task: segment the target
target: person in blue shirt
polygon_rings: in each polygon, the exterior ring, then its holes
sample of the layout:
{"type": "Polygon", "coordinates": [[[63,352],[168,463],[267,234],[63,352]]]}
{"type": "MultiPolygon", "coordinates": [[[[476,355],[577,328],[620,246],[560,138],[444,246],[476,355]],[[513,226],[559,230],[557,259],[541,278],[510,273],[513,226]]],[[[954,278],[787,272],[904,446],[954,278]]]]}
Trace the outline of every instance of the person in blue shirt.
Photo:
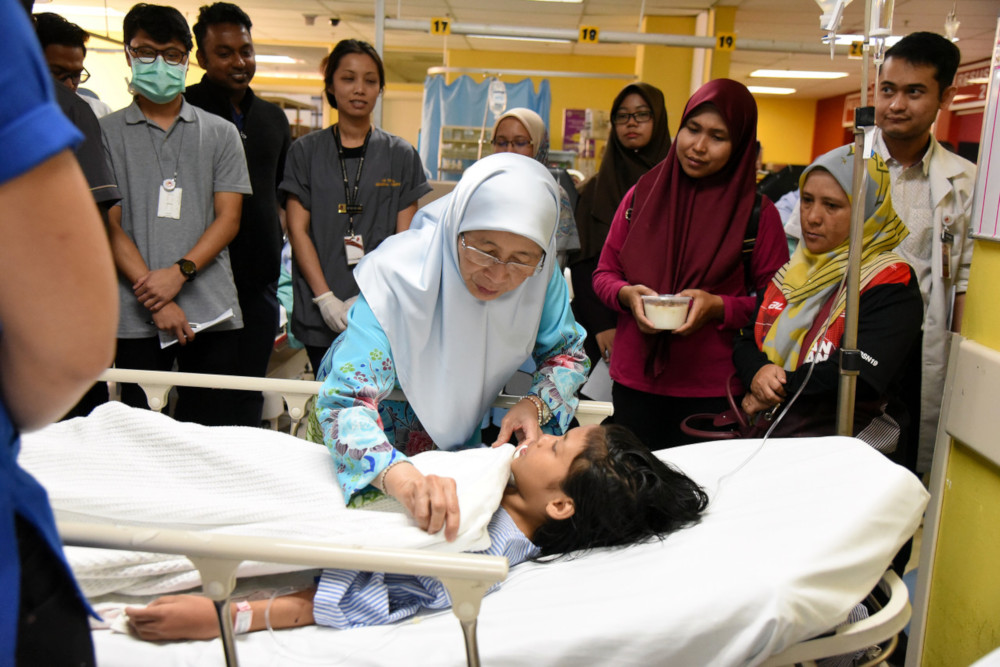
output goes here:
{"type": "MultiPolygon", "coordinates": [[[[576,550],[627,545],[659,538],[697,522],[707,503],[707,495],[691,479],[656,458],[630,431],[618,425],[571,428],[564,436],[544,435],[515,449],[510,465],[511,479],[487,529],[492,544],[482,554],[506,557],[511,566],[533,558],[554,556],[576,550]]],[[[274,599],[249,602],[241,613],[250,613],[238,625],[241,631],[256,631],[266,628],[265,610],[274,629],[316,624],[340,629],[390,623],[412,616],[421,608],[446,609],[451,602],[441,582],[429,577],[325,569],[316,587],[274,599]]],[[[207,639],[220,635],[213,602],[203,596],[181,595],[161,597],[145,608],[126,608],[130,625],[145,640],[207,639]]]]}
{"type": "Polygon", "coordinates": [[[45,490],[17,464],[20,431],[36,429],[62,416],[111,362],[118,311],[113,264],[104,229],[93,197],[71,149],[83,138],[55,103],[52,80],[25,10],[13,0],[0,0],[0,84],[5,92],[0,111],[0,140],[5,149],[0,157],[0,373],[0,625],[0,664],[94,664],[94,657],[86,616],[87,606],[67,567],[45,490]]]}

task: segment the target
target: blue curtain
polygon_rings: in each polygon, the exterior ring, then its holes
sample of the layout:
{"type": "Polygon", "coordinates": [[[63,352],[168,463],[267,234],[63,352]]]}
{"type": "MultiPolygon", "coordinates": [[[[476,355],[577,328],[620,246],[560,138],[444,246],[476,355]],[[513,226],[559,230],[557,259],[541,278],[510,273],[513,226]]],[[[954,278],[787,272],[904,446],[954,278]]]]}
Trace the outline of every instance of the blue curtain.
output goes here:
{"type": "MultiPolygon", "coordinates": [[[[423,104],[422,124],[418,144],[418,151],[430,179],[449,178],[457,179],[459,174],[438,175],[438,149],[442,125],[481,127],[486,110],[486,127],[491,129],[496,117],[487,110],[489,79],[477,84],[470,76],[463,75],[450,84],[445,84],[444,75],[435,75],[426,77],[423,104]]],[[[533,109],[544,119],[548,119],[551,105],[551,94],[548,80],[541,80],[537,94],[529,78],[518,82],[505,82],[507,89],[507,108],[523,107],[533,109]]]]}

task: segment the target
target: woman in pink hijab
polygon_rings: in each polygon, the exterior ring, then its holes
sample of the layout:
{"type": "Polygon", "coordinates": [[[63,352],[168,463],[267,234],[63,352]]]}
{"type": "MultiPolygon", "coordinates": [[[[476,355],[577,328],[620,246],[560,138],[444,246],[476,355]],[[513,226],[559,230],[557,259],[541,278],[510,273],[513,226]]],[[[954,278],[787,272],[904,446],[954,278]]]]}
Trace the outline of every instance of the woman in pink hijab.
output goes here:
{"type": "Polygon", "coordinates": [[[682,418],[698,412],[717,412],[726,408],[725,385],[734,370],[732,355],[734,333],[750,322],[756,304],[752,293],[763,289],[777,269],[789,259],[779,214],[767,198],[760,202],[756,238],[746,272],[742,256],[748,225],[755,209],[756,103],[745,85],[722,78],[703,85],[688,101],[677,135],[666,158],[639,180],[618,208],[594,275],[594,289],[601,300],[619,314],[611,364],[615,422],[630,427],[652,450],[692,441],[678,429],[682,418]],[[684,323],[674,330],[658,330],[644,313],[642,295],[675,294],[692,298],[684,323]]]}

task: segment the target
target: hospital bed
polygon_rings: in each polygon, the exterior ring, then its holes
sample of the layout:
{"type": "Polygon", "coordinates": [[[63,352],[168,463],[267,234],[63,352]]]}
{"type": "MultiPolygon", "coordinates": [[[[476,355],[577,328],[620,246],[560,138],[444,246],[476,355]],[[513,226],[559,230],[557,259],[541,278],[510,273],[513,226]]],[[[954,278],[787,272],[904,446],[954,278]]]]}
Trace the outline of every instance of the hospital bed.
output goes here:
{"type": "MultiPolygon", "coordinates": [[[[452,593],[465,641],[448,613],[427,613],[394,625],[336,631],[316,626],[239,636],[233,649],[220,648],[219,641],[153,644],[101,630],[93,633],[100,665],[166,664],[205,665],[240,659],[242,664],[460,665],[464,663],[494,665],[663,664],[788,665],[851,652],[893,638],[910,617],[905,586],[886,568],[898,549],[916,530],[928,496],[916,478],[858,440],[834,437],[785,440],[711,442],[664,451],[660,456],[682,469],[706,488],[712,500],[702,523],[660,541],[617,550],[599,550],[550,563],[526,563],[508,573],[502,559],[462,554],[364,550],[271,539],[231,540],[115,526],[59,525],[68,544],[187,553],[201,568],[207,595],[222,602],[233,588],[232,568],[236,560],[252,559],[441,576],[452,593]],[[889,597],[882,610],[866,620],[836,628],[880,580],[889,597]],[[486,587],[507,576],[499,592],[479,601],[486,587]]],[[[173,384],[249,389],[245,379],[111,370],[106,380],[144,382],[154,408],[173,384]]],[[[252,389],[282,391],[293,420],[302,420],[306,398],[315,394],[318,383],[256,379],[252,389]]],[[[608,405],[583,403],[580,420],[599,421],[611,411],[608,405]]]]}

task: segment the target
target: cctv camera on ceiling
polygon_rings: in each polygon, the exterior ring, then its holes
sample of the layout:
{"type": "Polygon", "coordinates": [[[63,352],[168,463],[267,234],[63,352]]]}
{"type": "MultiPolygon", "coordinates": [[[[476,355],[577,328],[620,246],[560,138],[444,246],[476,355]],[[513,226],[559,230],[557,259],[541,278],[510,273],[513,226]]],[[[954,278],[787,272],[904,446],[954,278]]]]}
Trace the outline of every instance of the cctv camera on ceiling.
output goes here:
{"type": "Polygon", "coordinates": [[[340,17],[330,17],[329,21],[331,26],[332,27],[336,27],[340,24],[341,20],[340,17]]]}

